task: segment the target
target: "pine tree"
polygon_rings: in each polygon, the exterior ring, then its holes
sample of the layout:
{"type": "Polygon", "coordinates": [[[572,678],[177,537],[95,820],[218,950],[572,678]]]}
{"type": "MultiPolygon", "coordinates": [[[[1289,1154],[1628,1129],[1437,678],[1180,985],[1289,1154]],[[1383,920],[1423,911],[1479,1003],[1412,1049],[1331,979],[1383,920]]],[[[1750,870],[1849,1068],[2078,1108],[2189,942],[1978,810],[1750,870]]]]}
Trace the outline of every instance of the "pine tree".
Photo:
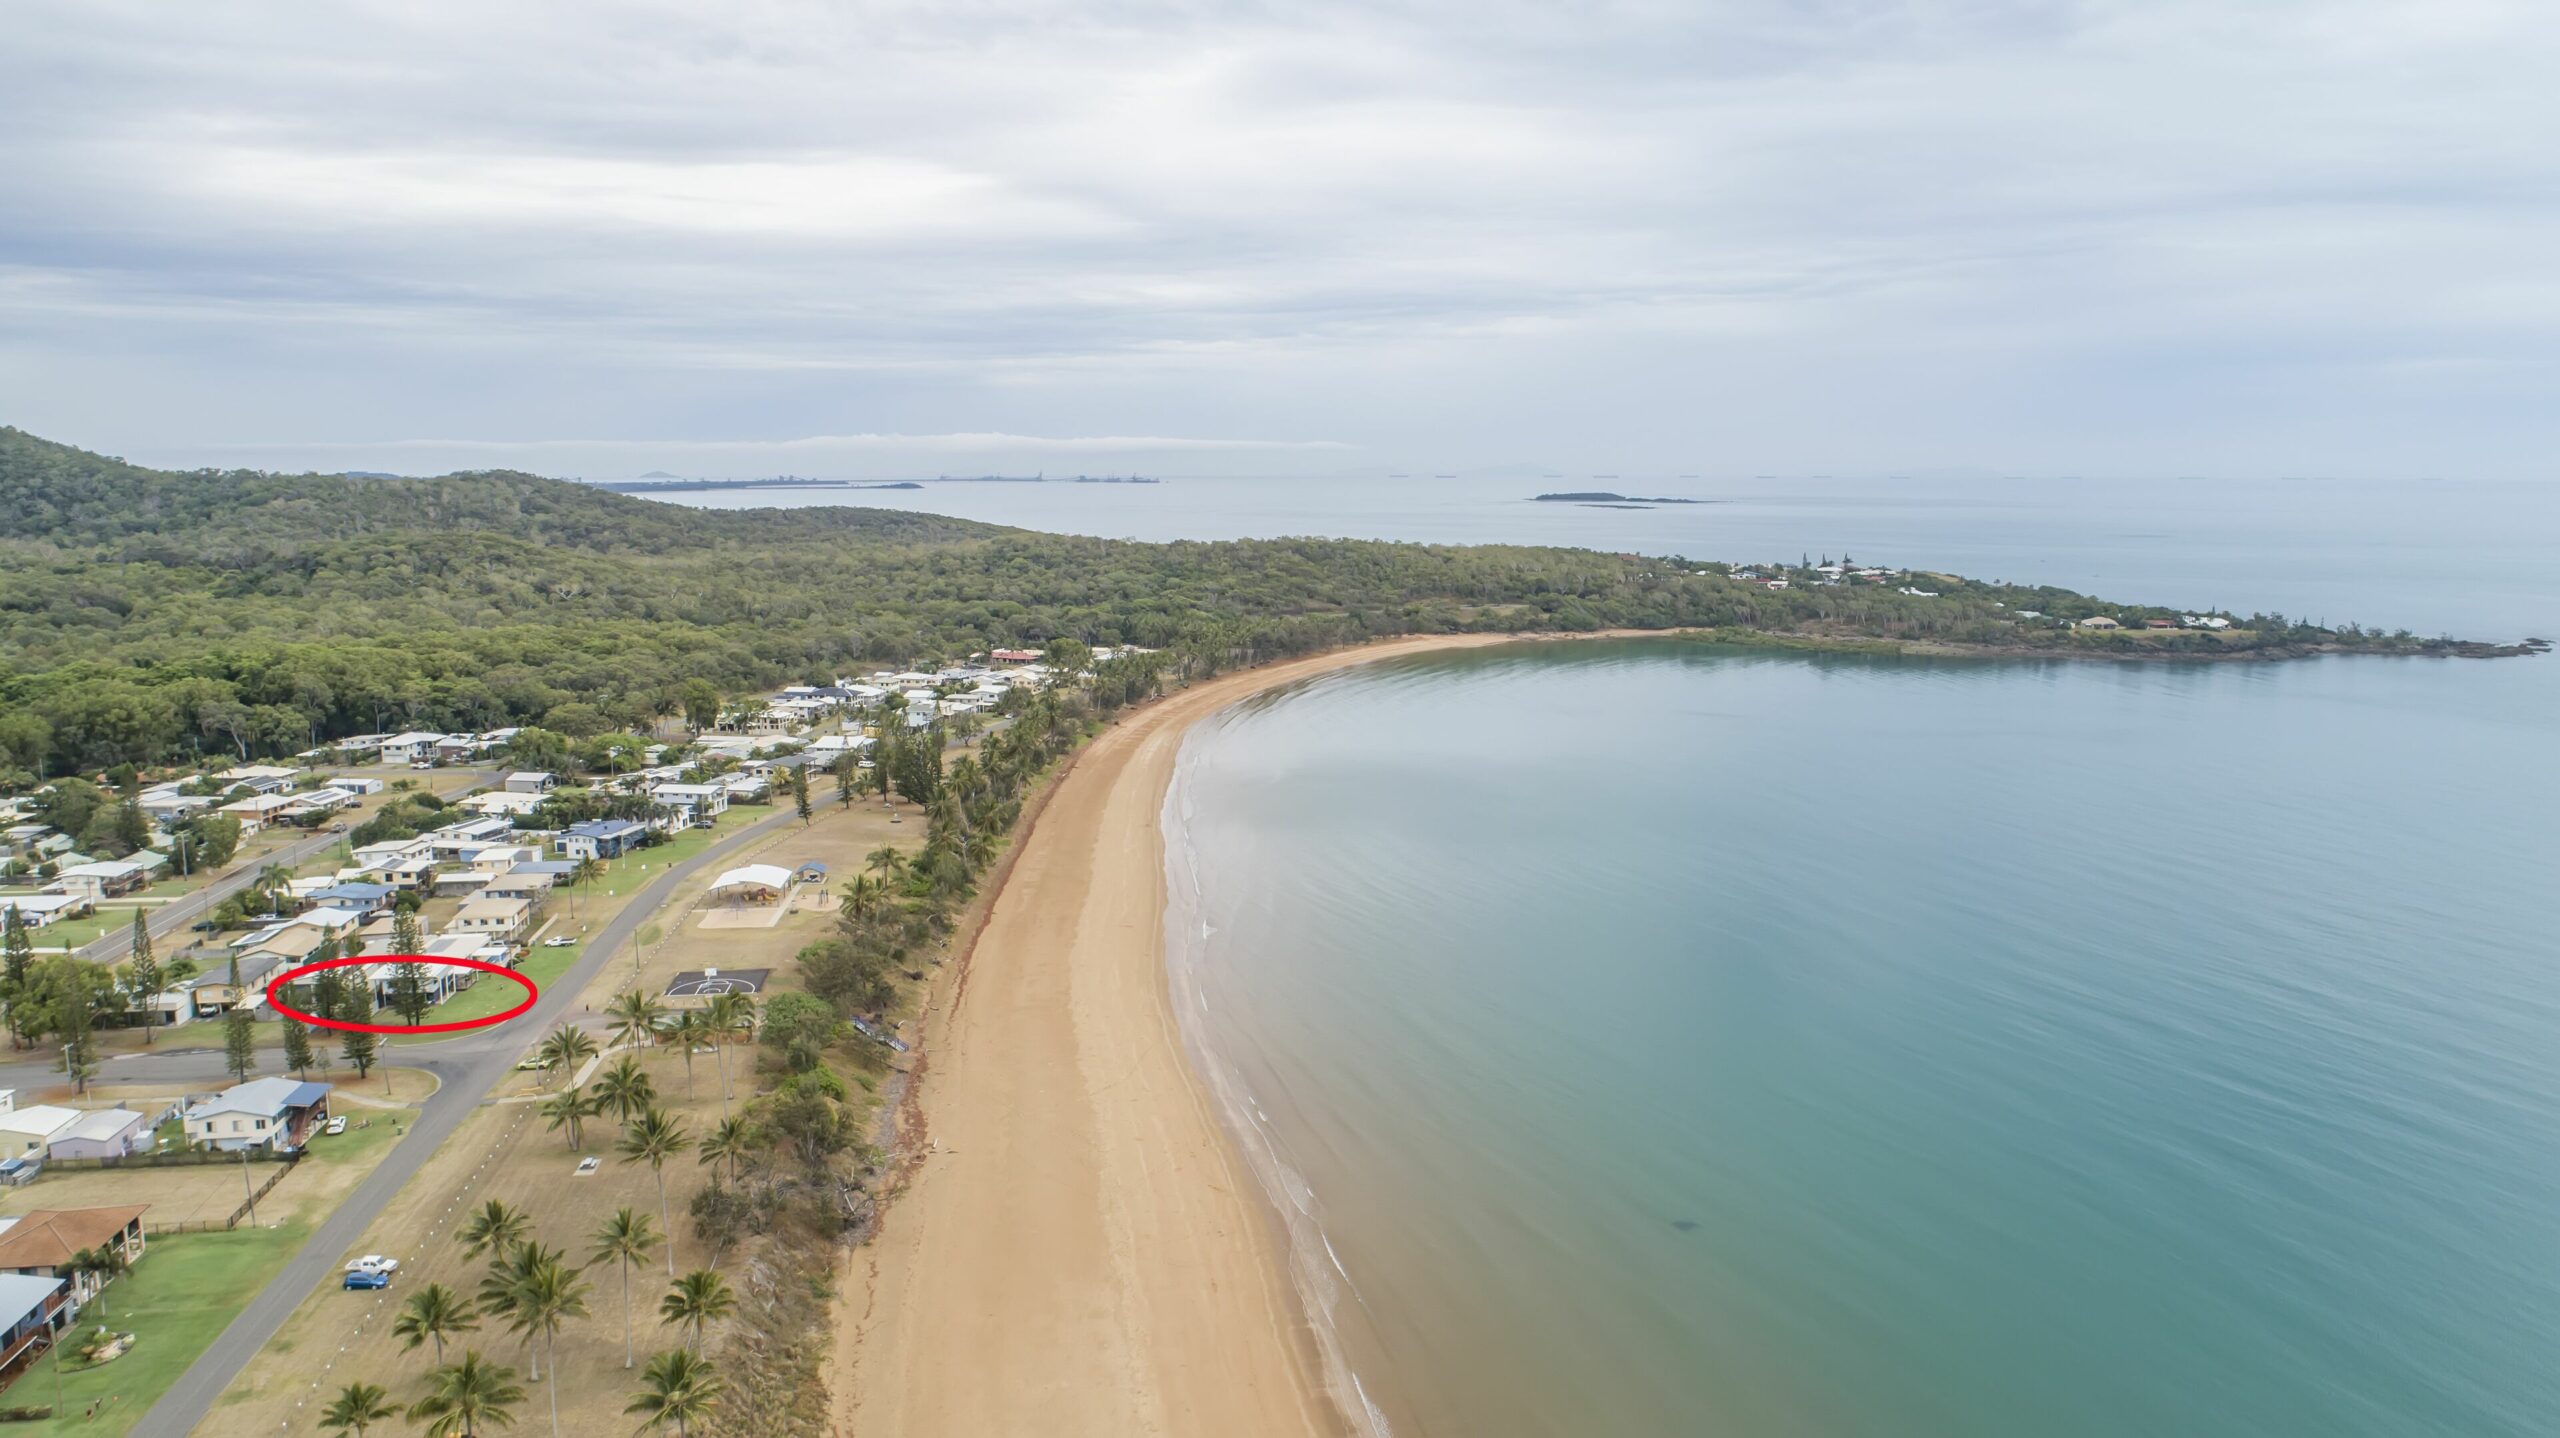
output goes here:
{"type": "Polygon", "coordinates": [[[850,753],[838,757],[832,768],[836,781],[836,795],[840,807],[849,807],[855,796],[855,779],[858,771],[856,761],[850,753]]]}
{"type": "Polygon", "coordinates": [[[245,1081],[255,1067],[253,1019],[244,1003],[233,1007],[225,1014],[224,1025],[225,1059],[226,1067],[236,1079],[245,1081]]]}
{"type": "MultiPolygon", "coordinates": [[[[422,1023],[433,1002],[424,965],[413,959],[396,964],[390,994],[390,1006],[407,1023],[414,1026],[422,1023]]],[[[402,912],[395,916],[392,931],[392,953],[406,955],[417,954],[424,943],[414,912],[402,912]]]]}
{"type": "Polygon", "coordinates": [[[150,1007],[152,999],[164,986],[165,977],[155,955],[143,912],[137,907],[132,927],[131,956],[124,969],[124,988],[133,1006],[142,1010],[146,1044],[153,1043],[158,1016],[150,1007]]]}
{"type": "MultiPolygon", "coordinates": [[[[346,1030],[341,1033],[341,1051],[344,1061],[356,1068],[360,1079],[366,1076],[375,1060],[377,1036],[368,1032],[346,1030]]],[[[371,1022],[372,1008],[370,984],[360,979],[345,986],[341,1009],[335,1016],[344,1022],[355,1023],[371,1022]]]]}
{"type": "Polygon", "coordinates": [[[285,1065],[307,1081],[309,1069],[315,1058],[309,1027],[298,1020],[286,1019],[284,1023],[283,1052],[285,1065]]]}
{"type": "Polygon", "coordinates": [[[805,825],[812,820],[812,808],[809,784],[805,765],[792,768],[792,787],[796,813],[805,825]]]}
{"type": "Polygon", "coordinates": [[[73,1082],[78,1093],[85,1095],[86,1085],[98,1067],[94,1033],[94,992],[82,976],[62,975],[54,1005],[54,1025],[62,1038],[62,1048],[57,1065],[73,1082]]]}
{"type": "Polygon", "coordinates": [[[31,937],[17,909],[12,907],[0,913],[0,997],[7,1009],[7,1024],[14,1044],[22,1048],[28,1040],[30,1010],[37,999],[30,989],[33,952],[31,937]]]}

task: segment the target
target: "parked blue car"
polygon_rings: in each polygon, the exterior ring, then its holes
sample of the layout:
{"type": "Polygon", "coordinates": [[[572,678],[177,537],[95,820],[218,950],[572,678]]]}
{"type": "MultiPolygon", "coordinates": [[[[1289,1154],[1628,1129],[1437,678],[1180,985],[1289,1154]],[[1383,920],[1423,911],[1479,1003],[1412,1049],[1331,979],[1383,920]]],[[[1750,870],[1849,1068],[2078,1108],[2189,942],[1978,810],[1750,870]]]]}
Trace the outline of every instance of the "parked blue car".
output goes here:
{"type": "Polygon", "coordinates": [[[388,1288],[392,1282],[389,1272],[350,1271],[343,1275],[342,1288],[349,1290],[375,1290],[388,1288]]]}

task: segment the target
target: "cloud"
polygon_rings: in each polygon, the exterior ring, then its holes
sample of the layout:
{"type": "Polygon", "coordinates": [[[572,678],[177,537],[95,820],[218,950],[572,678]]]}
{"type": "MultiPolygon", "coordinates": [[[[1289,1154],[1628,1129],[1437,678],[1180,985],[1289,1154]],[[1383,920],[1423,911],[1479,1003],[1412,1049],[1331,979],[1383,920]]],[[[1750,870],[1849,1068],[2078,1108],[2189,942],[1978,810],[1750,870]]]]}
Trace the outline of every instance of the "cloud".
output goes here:
{"type": "MultiPolygon", "coordinates": [[[[2555,164],[2560,28],[2547,7],[2505,0],[1681,0],[1558,7],[1519,0],[1017,3],[496,4],[170,7],[40,0],[17,9],[0,66],[0,400],[10,421],[133,453],[234,453],[268,435],[349,447],[400,434],[606,435],[646,445],[746,434],[1256,435],[1435,468],[1540,454],[1622,469],[2203,466],[2511,471],[2560,438],[2548,405],[2445,401],[2447,373],[2505,374],[2519,396],[2560,363],[2555,164]]],[[[1244,439],[1204,463],[1269,465],[1295,451],[1244,439]]]]}

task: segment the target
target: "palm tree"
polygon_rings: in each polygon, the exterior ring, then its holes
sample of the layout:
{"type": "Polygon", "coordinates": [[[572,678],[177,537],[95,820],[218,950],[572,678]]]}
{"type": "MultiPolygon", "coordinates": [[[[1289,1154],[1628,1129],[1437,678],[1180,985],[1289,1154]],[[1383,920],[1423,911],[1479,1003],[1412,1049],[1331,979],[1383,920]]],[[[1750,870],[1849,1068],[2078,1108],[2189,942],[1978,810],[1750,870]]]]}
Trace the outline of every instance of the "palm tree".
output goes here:
{"type": "Polygon", "coordinates": [[[613,1035],[617,1046],[640,1048],[654,1044],[660,1036],[658,1023],[665,1013],[664,1005],[640,991],[632,990],[619,995],[609,1003],[606,1013],[615,1021],[613,1035]]]}
{"type": "Polygon", "coordinates": [[[582,1275],[582,1269],[565,1265],[556,1254],[539,1257],[519,1283],[512,1325],[527,1334],[529,1343],[538,1336],[552,1361],[548,1385],[553,1435],[557,1438],[558,1432],[556,1336],[567,1319],[588,1313],[585,1297],[588,1286],[582,1275]]]}
{"type": "Polygon", "coordinates": [[[705,1016],[713,1042],[721,1078],[724,1118],[728,1113],[729,1089],[725,1068],[725,1047],[730,1037],[742,1031],[751,1036],[755,1027],[757,1010],[753,997],[739,993],[723,993],[713,998],[706,1007],[705,1016]]]}
{"type": "Polygon", "coordinates": [[[902,851],[893,846],[884,844],[869,852],[865,859],[867,870],[879,875],[883,889],[904,872],[907,866],[906,857],[902,851]]]}
{"type": "Polygon", "coordinates": [[[737,1162],[753,1151],[754,1126],[743,1118],[724,1118],[697,1146],[700,1162],[707,1165],[725,1163],[732,1183],[737,1182],[737,1162]]]}
{"type": "Polygon", "coordinates": [[[128,1263],[124,1251],[112,1243],[103,1243],[92,1249],[82,1250],[72,1255],[69,1267],[75,1275],[94,1275],[101,1279],[93,1297],[100,1317],[106,1317],[105,1284],[127,1269],[128,1263]]]}
{"type": "Polygon", "coordinates": [[[523,1400],[525,1391],[514,1383],[515,1369],[486,1362],[475,1349],[465,1353],[457,1364],[438,1368],[429,1375],[430,1395],[409,1407],[408,1416],[412,1421],[425,1421],[427,1438],[478,1438],[483,1425],[512,1426],[512,1407],[523,1400]]]}
{"type": "Polygon", "coordinates": [[[570,1024],[562,1023],[545,1038],[535,1051],[535,1056],[544,1062],[548,1072],[573,1078],[578,1067],[600,1051],[593,1036],[570,1024]]]}
{"type": "Polygon", "coordinates": [[[431,1283],[405,1302],[393,1326],[393,1332],[404,1339],[406,1348],[413,1349],[422,1343],[433,1341],[436,1367],[444,1366],[444,1340],[478,1328],[479,1321],[470,1303],[441,1284],[431,1283]]]}
{"type": "Polygon", "coordinates": [[[695,1352],[700,1351],[704,1327],[710,1322],[725,1318],[735,1311],[736,1300],[728,1285],[715,1271],[704,1269],[686,1273],[663,1298],[659,1309],[662,1323],[681,1325],[689,1331],[689,1341],[695,1352]]]}
{"type": "Polygon", "coordinates": [[[708,1034],[707,1020],[699,1008],[688,1007],[677,1012],[671,1034],[681,1046],[685,1065],[688,1100],[692,1097],[694,1049],[708,1034]]]}
{"type": "MultiPolygon", "coordinates": [[[[492,1317],[507,1320],[511,1329],[522,1330],[516,1322],[521,1306],[524,1280],[547,1254],[535,1241],[521,1241],[494,1253],[478,1289],[478,1301],[481,1311],[492,1317]]],[[[540,1354],[528,1337],[528,1356],[532,1367],[531,1380],[540,1381],[540,1354]]],[[[553,1249],[548,1255],[556,1258],[559,1252],[553,1249]]]]}
{"type": "Polygon", "coordinates": [[[660,1429],[673,1425],[679,1438],[686,1438],[691,1425],[706,1416],[726,1387],[717,1376],[709,1362],[682,1348],[656,1354],[643,1371],[644,1388],[624,1411],[644,1415],[644,1426],[660,1429]]]}
{"type": "Polygon", "coordinates": [[[653,1108],[656,1096],[653,1082],[635,1058],[626,1054],[599,1074],[595,1082],[600,1111],[610,1111],[627,1126],[634,1115],[653,1108]]]}
{"type": "Polygon", "coordinates": [[[351,1433],[360,1438],[374,1425],[400,1415],[400,1407],[389,1402],[386,1390],[376,1384],[356,1383],[346,1386],[321,1414],[320,1423],[324,1429],[341,1434],[351,1433]]]}
{"type": "Polygon", "coordinates": [[[529,1230],[530,1219],[521,1211],[493,1198],[472,1215],[457,1232],[457,1237],[465,1244],[466,1256],[477,1257],[485,1251],[495,1250],[501,1255],[519,1244],[529,1230]]]}
{"type": "Polygon", "coordinates": [[[277,893],[290,893],[292,871],[279,863],[269,862],[260,867],[253,882],[253,889],[267,901],[271,913],[277,906],[277,893]]]}
{"type": "Polygon", "coordinates": [[[630,1276],[633,1265],[644,1261],[661,1240],[646,1215],[626,1206],[619,1209],[592,1234],[591,1262],[615,1262],[621,1270],[626,1321],[626,1371],[632,1366],[632,1323],[630,1307],[630,1276]]]}
{"type": "Polygon", "coordinates": [[[867,918],[875,908],[879,891],[873,880],[866,875],[857,874],[847,886],[843,896],[844,907],[853,918],[860,919],[867,918]]]}
{"type": "Polygon", "coordinates": [[[583,1121],[601,1110],[601,1100],[581,1086],[573,1085],[541,1103],[539,1110],[548,1120],[547,1127],[554,1131],[566,1127],[569,1145],[573,1152],[581,1149],[583,1121]]]}
{"type": "MultiPolygon", "coordinates": [[[[656,1178],[661,1204],[661,1228],[669,1227],[663,1166],[666,1161],[685,1146],[686,1136],[683,1123],[661,1110],[651,1106],[628,1126],[620,1141],[619,1150],[625,1162],[643,1161],[649,1164],[656,1178]]],[[[673,1256],[670,1242],[667,1255],[669,1276],[673,1275],[673,1256]]]]}

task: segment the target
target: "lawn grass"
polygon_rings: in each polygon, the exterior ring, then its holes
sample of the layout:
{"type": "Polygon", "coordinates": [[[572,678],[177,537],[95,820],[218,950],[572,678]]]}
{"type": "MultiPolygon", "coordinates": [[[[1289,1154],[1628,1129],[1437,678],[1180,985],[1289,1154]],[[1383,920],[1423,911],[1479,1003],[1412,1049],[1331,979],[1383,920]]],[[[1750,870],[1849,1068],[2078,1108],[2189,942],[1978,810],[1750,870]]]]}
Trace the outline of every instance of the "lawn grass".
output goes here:
{"type": "MultiPolygon", "coordinates": [[[[307,1238],[308,1226],[298,1221],[278,1227],[161,1236],[150,1239],[145,1256],[82,1314],[82,1328],[99,1324],[138,1335],[134,1348],[120,1359],[90,1370],[66,1366],[61,1375],[61,1401],[52,1420],[11,1426],[11,1433],[105,1438],[126,1433],[262,1287],[267,1277],[307,1238]],[[102,1405],[96,1417],[83,1418],[92,1403],[102,1405]]],[[[54,1403],[55,1386],[50,1358],[12,1384],[5,1402],[32,1405],[54,1403]]]]}
{"type": "Polygon", "coordinates": [[[624,897],[664,872],[670,866],[690,858],[745,827],[780,811],[769,805],[733,805],[714,819],[712,829],[689,829],[663,843],[634,851],[622,858],[608,862],[600,880],[607,897],[624,897]]]}
{"type": "MultiPolygon", "coordinates": [[[[425,1021],[430,1024],[465,1021],[487,1017],[521,1002],[525,996],[523,987],[494,975],[483,975],[467,988],[432,1007],[425,1021]]],[[[582,943],[558,948],[536,945],[516,970],[541,988],[547,988],[572,965],[584,948],[582,943]]],[[[460,1036],[454,1033],[392,1034],[389,1041],[401,1045],[427,1043],[460,1036]]]]}
{"type": "Polygon", "coordinates": [[[108,934],[129,931],[132,923],[133,905],[102,907],[93,914],[78,919],[60,920],[30,935],[31,941],[39,951],[52,949],[67,950],[80,948],[108,934]]]}

